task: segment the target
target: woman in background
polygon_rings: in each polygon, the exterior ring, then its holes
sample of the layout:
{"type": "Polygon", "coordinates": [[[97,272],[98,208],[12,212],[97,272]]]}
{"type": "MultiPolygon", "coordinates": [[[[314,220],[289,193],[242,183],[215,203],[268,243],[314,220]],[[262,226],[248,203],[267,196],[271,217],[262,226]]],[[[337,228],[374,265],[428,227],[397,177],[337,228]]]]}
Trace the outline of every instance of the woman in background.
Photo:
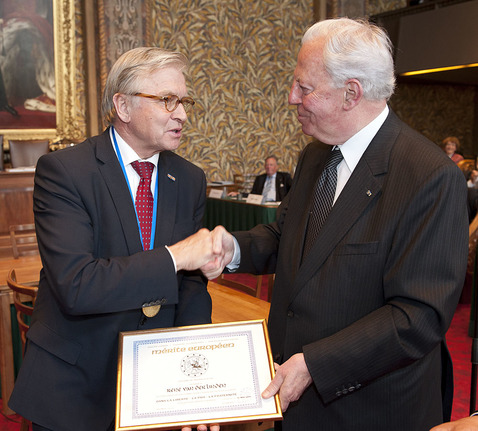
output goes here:
{"type": "Polygon", "coordinates": [[[442,141],[442,148],[447,155],[456,163],[457,163],[465,158],[459,153],[460,147],[460,143],[458,138],[453,136],[449,136],[442,141]]]}

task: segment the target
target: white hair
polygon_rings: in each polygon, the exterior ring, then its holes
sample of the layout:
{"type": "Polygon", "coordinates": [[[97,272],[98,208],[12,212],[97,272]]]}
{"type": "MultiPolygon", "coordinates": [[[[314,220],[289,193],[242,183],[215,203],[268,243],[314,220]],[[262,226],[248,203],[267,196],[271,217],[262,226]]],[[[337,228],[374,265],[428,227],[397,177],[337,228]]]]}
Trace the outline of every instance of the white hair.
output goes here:
{"type": "Polygon", "coordinates": [[[302,39],[302,44],[319,38],[325,40],[323,51],[323,59],[324,66],[331,78],[333,85],[337,88],[342,87],[348,79],[357,79],[361,84],[364,90],[364,98],[371,100],[388,100],[394,92],[395,84],[394,66],[392,53],[393,49],[391,41],[385,31],[379,27],[365,20],[354,20],[346,18],[338,18],[317,22],[306,31],[302,39]]]}

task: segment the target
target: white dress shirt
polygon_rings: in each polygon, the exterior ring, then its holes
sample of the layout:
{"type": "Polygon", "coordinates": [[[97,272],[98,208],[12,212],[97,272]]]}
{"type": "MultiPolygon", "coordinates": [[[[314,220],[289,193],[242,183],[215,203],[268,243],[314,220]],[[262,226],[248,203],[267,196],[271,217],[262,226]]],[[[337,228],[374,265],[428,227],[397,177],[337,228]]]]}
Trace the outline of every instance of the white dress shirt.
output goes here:
{"type": "Polygon", "coordinates": [[[135,202],[137,190],[140,181],[140,177],[139,175],[132,166],[131,163],[135,161],[147,161],[153,163],[154,167],[151,179],[151,190],[153,197],[155,191],[157,175],[157,168],[159,157],[159,153],[154,154],[153,156],[147,159],[141,159],[138,155],[123,139],[112,127],[110,130],[110,137],[116,154],[116,149],[114,145],[113,133],[114,133],[125,169],[127,177],[131,190],[133,202],[135,202]]]}
{"type": "Polygon", "coordinates": [[[337,199],[365,151],[376,134],[388,116],[389,110],[387,105],[384,110],[371,122],[344,143],[339,146],[344,158],[338,166],[337,169],[338,176],[337,181],[336,191],[334,199],[334,204],[337,199]]]}
{"type": "MultiPolygon", "coordinates": [[[[137,190],[140,180],[140,176],[132,166],[131,163],[135,161],[147,161],[153,163],[154,167],[151,179],[151,192],[154,197],[157,180],[157,167],[159,159],[159,153],[154,154],[153,156],[147,159],[141,159],[138,155],[122,138],[113,128],[110,128],[110,136],[113,148],[118,157],[114,143],[114,138],[116,138],[116,142],[121,155],[127,177],[129,183],[132,196],[133,204],[135,204],[137,190]]],[[[168,246],[165,246],[171,256],[176,273],[177,271],[177,265],[175,259],[168,246]]]]}
{"type": "MultiPolygon", "coordinates": [[[[338,176],[334,203],[335,203],[365,151],[376,134],[387,118],[389,111],[388,106],[385,106],[384,110],[371,122],[344,143],[339,146],[344,158],[337,167],[338,176]]],[[[236,270],[240,263],[240,248],[237,241],[233,236],[234,242],[234,255],[231,263],[227,266],[228,270],[232,272],[236,270]]]]}
{"type": "Polygon", "coordinates": [[[271,176],[266,176],[266,180],[264,184],[263,193],[262,193],[266,202],[272,202],[276,201],[276,178],[277,174],[276,173],[271,176]]]}

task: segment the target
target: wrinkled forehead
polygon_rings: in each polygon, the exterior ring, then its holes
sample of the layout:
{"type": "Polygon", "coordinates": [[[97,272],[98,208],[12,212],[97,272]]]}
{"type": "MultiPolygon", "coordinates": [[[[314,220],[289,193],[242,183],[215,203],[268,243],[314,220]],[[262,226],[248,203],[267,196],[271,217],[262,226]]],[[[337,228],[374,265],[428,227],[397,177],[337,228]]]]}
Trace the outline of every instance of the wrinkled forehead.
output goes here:
{"type": "Polygon", "coordinates": [[[324,42],[320,39],[313,39],[304,43],[301,47],[298,54],[297,63],[294,74],[294,78],[299,81],[310,82],[315,80],[317,76],[322,76],[327,73],[323,61],[323,48],[324,42]]]}
{"type": "Polygon", "coordinates": [[[183,96],[187,94],[186,82],[184,74],[179,68],[173,67],[167,67],[165,68],[157,69],[150,73],[145,73],[138,77],[137,85],[138,83],[140,85],[143,92],[153,92],[153,94],[177,94],[175,95],[183,96]]]}

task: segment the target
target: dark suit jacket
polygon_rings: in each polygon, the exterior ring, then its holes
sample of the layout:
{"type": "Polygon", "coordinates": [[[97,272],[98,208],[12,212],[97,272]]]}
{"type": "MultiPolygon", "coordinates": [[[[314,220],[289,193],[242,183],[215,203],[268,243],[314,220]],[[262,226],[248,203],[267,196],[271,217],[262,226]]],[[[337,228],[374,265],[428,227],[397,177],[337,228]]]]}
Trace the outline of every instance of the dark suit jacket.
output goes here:
{"type": "MultiPolygon", "coordinates": [[[[292,179],[289,173],[283,172],[276,172],[276,201],[282,201],[290,189],[292,184],[292,179]]],[[[265,173],[256,177],[250,194],[257,194],[261,195],[263,191],[264,186],[267,176],[265,173]]]]}
{"type": "Polygon", "coordinates": [[[444,420],[442,380],[450,364],[444,345],[444,337],[457,304],[465,275],[468,243],[466,199],[466,186],[463,175],[453,162],[434,144],[412,130],[391,113],[366,150],[332,209],[310,252],[301,264],[301,259],[308,209],[311,205],[314,185],[323,168],[330,146],[314,143],[307,146],[301,155],[291,191],[278,209],[276,222],[270,225],[261,225],[248,232],[236,232],[242,252],[240,272],[276,272],[269,321],[270,338],[275,362],[282,363],[296,353],[303,352],[313,381],[298,402],[292,404],[285,413],[283,430],[425,431],[444,420]]]}
{"type": "Polygon", "coordinates": [[[194,273],[175,273],[173,262],[164,245],[173,244],[197,231],[201,227],[205,201],[206,180],[203,171],[171,152],[162,152],[159,159],[158,211],[154,250],[143,252],[132,199],[109,137],[107,132],[74,147],[49,154],[39,160],[36,171],[34,194],[34,212],[43,267],[40,276],[39,292],[28,337],[26,353],[9,405],[23,416],[52,430],[89,431],[105,431],[114,419],[118,345],[119,332],[124,331],[185,325],[210,322],[211,302],[204,278],[194,273]],[[155,317],[143,320],[142,303],[161,299],[166,302],[155,317]]]}

